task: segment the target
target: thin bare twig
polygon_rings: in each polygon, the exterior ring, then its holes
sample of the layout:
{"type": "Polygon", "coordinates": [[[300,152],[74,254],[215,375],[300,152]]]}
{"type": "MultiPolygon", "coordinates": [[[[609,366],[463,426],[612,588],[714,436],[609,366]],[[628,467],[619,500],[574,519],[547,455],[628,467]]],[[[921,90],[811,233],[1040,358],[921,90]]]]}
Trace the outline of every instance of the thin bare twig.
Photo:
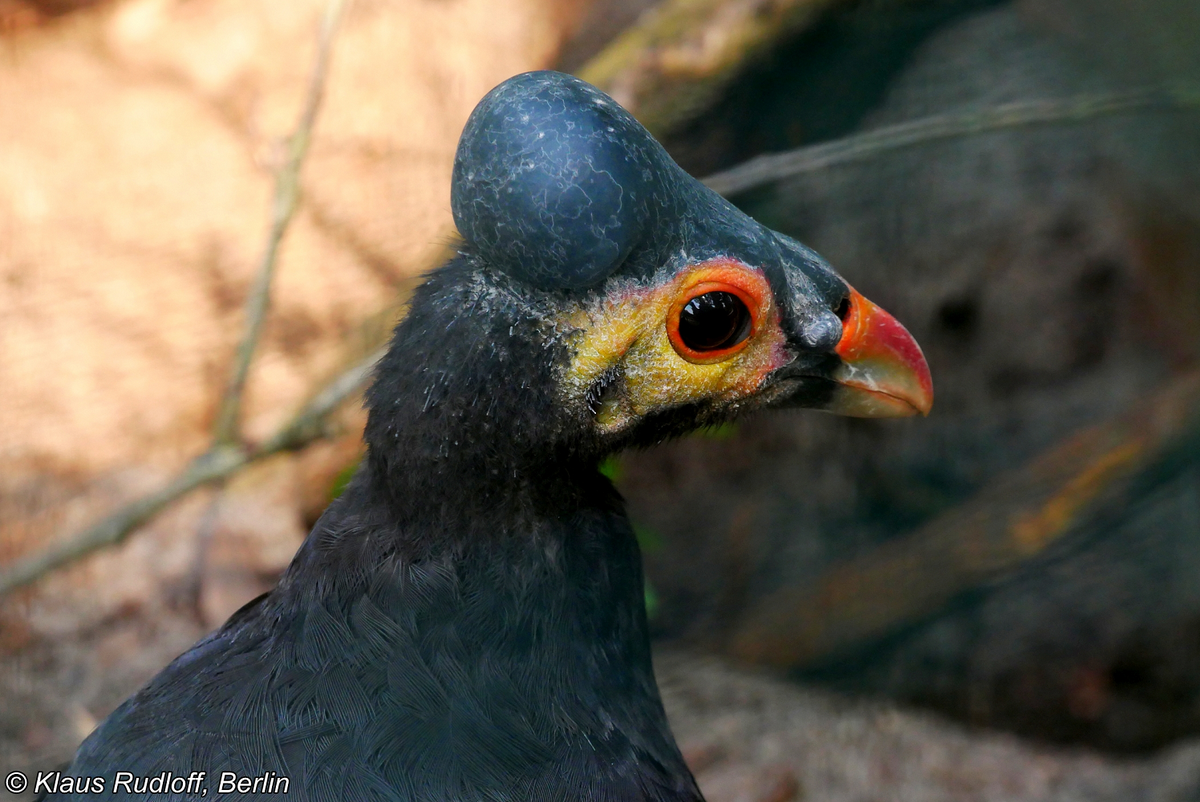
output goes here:
{"type": "Polygon", "coordinates": [[[329,0],[323,12],[315,60],[301,117],[289,141],[288,159],[277,174],[272,206],[272,221],[260,267],[247,301],[245,330],[215,424],[212,446],[162,489],[129,503],[92,526],[47,549],[23,559],[0,572],[0,596],[99,549],[121,542],[128,534],[152,518],[167,505],[200,486],[228,477],[249,463],[279,451],[297,448],[321,435],[324,418],[361,383],[371,368],[360,364],[350,369],[312,400],[291,421],[260,446],[248,449],[240,445],[240,408],[249,366],[258,342],[269,303],[271,283],[278,257],[279,246],[295,212],[299,196],[299,176],[325,88],[331,49],[346,0],[329,0]]]}
{"type": "Polygon", "coordinates": [[[181,597],[198,621],[204,621],[201,610],[205,575],[209,562],[212,541],[219,522],[221,503],[227,480],[223,479],[213,482],[210,497],[198,524],[195,535],[195,550],[187,581],[184,586],[184,591],[181,597]]]}
{"type": "Polygon", "coordinates": [[[804,31],[821,19],[832,0],[664,0],[655,4],[578,71],[578,76],[609,93],[655,135],[662,138],[703,114],[750,65],[767,56],[782,40],[804,31]]]}
{"type": "Polygon", "coordinates": [[[760,156],[701,180],[721,195],[731,196],[781,179],[822,170],[836,165],[863,161],[888,152],[939,141],[1016,128],[1078,123],[1099,117],[1126,114],[1142,111],[1172,111],[1200,109],[1200,91],[1181,89],[1155,89],[1134,92],[1079,96],[1060,99],[1014,102],[980,110],[940,114],[882,127],[840,139],[781,153],[760,156]]]}
{"type": "Polygon", "coordinates": [[[301,118],[288,141],[288,158],[277,173],[272,206],[271,226],[258,272],[246,302],[245,315],[246,327],[235,357],[230,377],[214,427],[214,440],[217,444],[231,445],[240,441],[240,412],[248,370],[258,343],[270,301],[270,288],[278,259],[278,249],[294,215],[300,195],[299,183],[301,168],[309,146],[313,127],[323,98],[330,55],[338,24],[344,9],[345,0],[331,0],[326,5],[322,19],[316,55],[301,118]]]}
{"type": "Polygon", "coordinates": [[[339,375],[321,390],[284,426],[258,446],[251,454],[253,460],[283,451],[297,450],[327,435],[325,428],[328,416],[361,387],[370,375],[375,365],[387,350],[387,345],[381,347],[339,375]]]}
{"type": "MultiPolygon", "coordinates": [[[[233,475],[250,463],[279,452],[298,449],[322,437],[327,416],[360,387],[385,349],[381,349],[340,375],[317,394],[290,421],[257,447],[247,449],[237,444],[238,407],[248,365],[266,307],[267,291],[279,240],[287,224],[286,214],[280,226],[279,209],[294,210],[300,160],[291,160],[289,184],[282,178],[277,186],[293,194],[276,203],[276,224],[272,226],[264,267],[249,308],[249,323],[257,328],[243,342],[212,449],[193,462],[186,471],[160,491],[130,503],[93,526],[40,553],[24,558],[0,574],[0,595],[34,581],[50,571],[97,550],[119,542],[170,503],[199,486],[233,475]]],[[[764,156],[703,180],[721,194],[732,194],[785,177],[823,169],[833,165],[868,159],[885,152],[936,141],[992,131],[1046,124],[1076,123],[1095,117],[1152,109],[1175,110],[1200,108],[1200,95],[1194,91],[1153,91],[1008,104],[975,112],[928,117],[773,156],[764,156]]],[[[308,115],[302,120],[303,138],[293,136],[293,152],[303,156],[316,110],[311,90],[308,115]]],[[[341,10],[342,0],[331,0],[322,36],[332,36],[332,24],[341,10]]],[[[322,79],[328,54],[327,44],[320,53],[313,80],[322,79]]]]}
{"type": "Polygon", "coordinates": [[[195,461],[181,474],[163,488],[123,507],[92,526],[42,551],[20,560],[0,574],[0,595],[33,581],[52,570],[74,561],[101,548],[118,543],[130,532],[149,520],[168,504],[201,485],[228,475],[246,463],[246,455],[239,448],[227,447],[207,452],[195,461]]]}
{"type": "Polygon", "coordinates": [[[121,542],[132,531],[148,521],[172,502],[201,486],[230,477],[248,465],[280,452],[299,449],[327,435],[325,424],[329,415],[360,388],[383,353],[380,349],[342,373],[298,411],[292,419],[259,445],[248,449],[235,446],[216,446],[192,462],[184,472],[160,490],[129,503],[90,527],[42,551],[18,561],[0,573],[0,596],[38,579],[47,573],[98,550],[121,542]]]}

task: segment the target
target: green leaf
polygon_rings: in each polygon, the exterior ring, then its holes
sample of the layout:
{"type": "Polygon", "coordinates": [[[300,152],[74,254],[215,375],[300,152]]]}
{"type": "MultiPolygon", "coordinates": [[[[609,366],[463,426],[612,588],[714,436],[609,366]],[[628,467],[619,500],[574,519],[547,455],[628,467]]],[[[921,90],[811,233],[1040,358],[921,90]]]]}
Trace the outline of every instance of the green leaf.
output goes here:
{"type": "Polygon", "coordinates": [[[653,619],[657,613],[659,608],[659,603],[657,595],[651,583],[646,579],[644,585],[644,601],[647,617],[649,619],[653,619]]]}
{"type": "Polygon", "coordinates": [[[665,544],[663,538],[655,531],[639,524],[633,524],[633,530],[636,538],[643,552],[648,553],[655,553],[659,552],[663,549],[665,544]]]}
{"type": "Polygon", "coordinates": [[[358,458],[343,468],[334,478],[330,486],[328,493],[329,502],[331,502],[341,496],[360,466],[361,458],[358,458]]]}
{"type": "Polygon", "coordinates": [[[704,428],[697,431],[696,436],[702,439],[721,441],[732,439],[738,433],[738,426],[736,423],[729,422],[718,425],[704,428]]]}
{"type": "Polygon", "coordinates": [[[620,461],[619,456],[614,454],[607,457],[602,461],[598,467],[599,472],[615,483],[619,482],[623,473],[623,467],[620,461]]]}

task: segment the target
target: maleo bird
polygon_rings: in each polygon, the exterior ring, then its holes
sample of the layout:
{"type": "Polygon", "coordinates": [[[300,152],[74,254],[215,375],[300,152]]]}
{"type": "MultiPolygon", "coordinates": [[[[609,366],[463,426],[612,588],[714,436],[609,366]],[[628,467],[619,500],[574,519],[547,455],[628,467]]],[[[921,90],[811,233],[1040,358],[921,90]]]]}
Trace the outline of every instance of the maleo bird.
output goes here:
{"type": "Polygon", "coordinates": [[[201,782],[211,797],[234,788],[248,797],[332,800],[701,800],[667,723],[651,665],[639,549],[618,493],[597,468],[603,457],[767,408],[801,406],[857,416],[927,414],[933,397],[929,371],[916,343],[896,320],[858,294],[812,250],[760,225],[682,171],[634,118],[596,88],[563,73],[535,71],[507,80],[483,98],[465,126],[454,165],[451,203],[462,241],[456,257],[430,275],[415,295],[367,394],[366,459],[346,491],[320,518],[275,590],[247,605],[126,701],[84,742],[64,776],[90,782],[93,793],[71,794],[62,783],[50,798],[195,799],[201,782]],[[149,794],[143,777],[162,778],[149,794]]]}

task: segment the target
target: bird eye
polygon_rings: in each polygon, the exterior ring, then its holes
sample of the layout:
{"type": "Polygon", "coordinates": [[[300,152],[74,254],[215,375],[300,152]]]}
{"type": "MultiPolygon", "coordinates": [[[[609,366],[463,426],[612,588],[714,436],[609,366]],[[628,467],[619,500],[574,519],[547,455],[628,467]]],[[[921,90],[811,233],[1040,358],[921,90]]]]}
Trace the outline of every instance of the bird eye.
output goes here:
{"type": "Polygon", "coordinates": [[[742,350],[756,334],[764,306],[769,305],[770,288],[762,276],[740,264],[717,262],[698,268],[685,282],[667,317],[667,331],[671,345],[681,358],[694,364],[709,364],[724,361],[742,350]]]}
{"type": "Polygon", "coordinates": [[[694,297],[685,304],[680,312],[678,327],[679,339],[690,349],[701,353],[724,350],[739,344],[748,338],[751,330],[751,314],[745,303],[735,294],[723,291],[712,291],[694,297]]]}

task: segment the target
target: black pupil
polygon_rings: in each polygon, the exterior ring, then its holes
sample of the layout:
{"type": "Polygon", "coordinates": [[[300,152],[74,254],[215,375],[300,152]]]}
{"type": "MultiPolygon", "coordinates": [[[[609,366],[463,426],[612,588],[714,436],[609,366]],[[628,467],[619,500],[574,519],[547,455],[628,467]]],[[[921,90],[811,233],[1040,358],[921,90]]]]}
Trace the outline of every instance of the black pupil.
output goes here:
{"type": "Polygon", "coordinates": [[[690,300],[680,312],[679,335],[685,345],[696,351],[713,351],[732,347],[746,339],[750,332],[751,316],[746,306],[738,296],[725,291],[715,291],[700,295],[690,300]]]}

